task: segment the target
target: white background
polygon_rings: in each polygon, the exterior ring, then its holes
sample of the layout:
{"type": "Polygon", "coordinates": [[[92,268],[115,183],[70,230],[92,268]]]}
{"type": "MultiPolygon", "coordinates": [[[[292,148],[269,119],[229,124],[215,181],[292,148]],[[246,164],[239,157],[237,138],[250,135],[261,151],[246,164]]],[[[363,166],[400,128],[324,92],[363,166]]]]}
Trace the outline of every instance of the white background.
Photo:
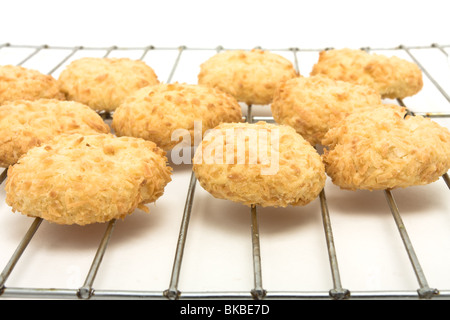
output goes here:
{"type": "Polygon", "coordinates": [[[335,46],[394,46],[402,43],[410,45],[427,44],[431,42],[447,43],[450,24],[448,17],[448,1],[444,0],[387,0],[369,1],[347,0],[338,1],[266,0],[193,0],[189,1],[171,0],[158,1],[130,0],[125,1],[111,0],[89,0],[67,1],[50,0],[32,1],[17,0],[13,1],[1,1],[0,40],[13,43],[75,45],[108,45],[139,46],[143,45],[166,46],[207,46],[222,45],[226,47],[252,47],[256,46],[281,48],[291,46],[312,47],[335,46]]]}
{"type": "MultiPolygon", "coordinates": [[[[229,48],[252,48],[258,45],[265,48],[384,47],[395,47],[401,44],[410,45],[450,44],[450,21],[445,1],[295,1],[291,0],[259,1],[232,0],[224,1],[113,1],[19,1],[0,1],[0,43],[64,46],[137,46],[214,48],[219,45],[229,48]]],[[[343,284],[350,291],[416,290],[418,285],[389,209],[382,192],[343,192],[328,182],[326,189],[343,284]]],[[[144,290],[159,291],[167,289],[190,175],[190,166],[175,166],[173,180],[167,187],[164,196],[154,205],[149,205],[151,213],[147,215],[139,211],[117,224],[95,284],[96,289],[144,290]]],[[[253,285],[251,257],[250,212],[247,207],[213,198],[197,185],[193,211],[180,281],[180,291],[249,291],[253,285]]],[[[259,209],[262,257],[263,285],[269,291],[327,292],[332,285],[319,204],[318,199],[304,208],[259,209]]],[[[8,287],[78,288],[82,285],[104,230],[104,225],[78,226],[58,226],[44,222],[7,282],[8,287]]],[[[450,223],[448,191],[443,180],[427,186],[393,191],[430,286],[450,290],[450,223]]],[[[0,269],[4,266],[33,220],[12,212],[4,203],[4,184],[0,190],[0,269]]],[[[425,76],[425,87],[419,95],[404,101],[416,111],[447,111],[448,103],[425,76]]],[[[215,52],[211,50],[198,53],[186,50],[172,81],[195,82],[199,64],[215,52]]],[[[444,55],[435,49],[431,57],[422,59],[445,88],[450,93],[450,69],[444,55]]],[[[153,66],[163,82],[168,77],[177,51],[153,51],[146,56],[146,62],[153,66]]],[[[55,64],[40,53],[24,65],[48,72],[55,64]]],[[[301,54],[300,71],[306,76],[317,57],[317,52],[301,54]]],[[[4,47],[0,52],[1,61],[17,63],[31,51],[17,55],[4,47]]],[[[101,56],[104,52],[83,51],[82,55],[93,54],[101,56]]],[[[129,52],[114,51],[110,55],[123,55],[129,52]]],[[[292,60],[292,53],[280,52],[292,60]]],[[[423,51],[413,52],[422,57],[423,51]]],[[[59,60],[67,53],[57,55],[59,60]]]]}

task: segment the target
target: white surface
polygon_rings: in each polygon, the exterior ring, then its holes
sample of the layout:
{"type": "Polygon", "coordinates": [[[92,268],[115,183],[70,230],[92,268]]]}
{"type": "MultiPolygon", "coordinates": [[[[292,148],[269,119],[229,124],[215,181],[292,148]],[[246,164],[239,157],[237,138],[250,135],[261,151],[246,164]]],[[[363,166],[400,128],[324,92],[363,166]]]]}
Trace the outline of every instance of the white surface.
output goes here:
{"type": "MultiPolygon", "coordinates": [[[[261,46],[269,48],[351,46],[393,47],[401,43],[411,45],[448,44],[449,23],[443,1],[378,1],[368,5],[362,1],[158,1],[131,1],[11,1],[0,5],[2,14],[0,43],[102,46],[180,46],[214,48],[218,45],[247,48],[261,46]]],[[[383,193],[341,191],[329,182],[326,190],[343,286],[353,291],[416,290],[418,285],[383,193]]],[[[191,169],[189,165],[174,166],[173,180],[167,187],[164,196],[150,206],[151,214],[138,211],[117,224],[94,285],[95,289],[162,291],[168,288],[191,169]]],[[[180,291],[250,291],[253,287],[250,221],[250,208],[212,197],[197,185],[179,287],[180,291]]],[[[267,291],[327,291],[333,288],[318,199],[305,207],[280,209],[258,209],[261,237],[263,284],[267,291]]],[[[100,224],[83,227],[54,225],[44,221],[7,282],[6,287],[78,288],[82,285],[106,226],[100,224]]],[[[447,187],[442,179],[432,185],[393,191],[401,214],[430,286],[450,290],[450,206],[447,187]]],[[[12,212],[4,203],[4,183],[0,188],[0,270],[5,265],[33,220],[12,212]]],[[[195,83],[200,63],[213,54],[214,50],[186,50],[182,55],[172,81],[195,83]]],[[[449,104],[426,78],[422,93],[404,100],[413,111],[448,111],[449,104]]],[[[450,69],[444,55],[436,50],[429,55],[419,49],[414,52],[445,88],[450,92],[450,69]]],[[[175,50],[151,50],[144,59],[153,68],[163,82],[168,78],[177,54],[175,50]]],[[[70,51],[64,50],[44,50],[23,65],[47,73],[70,51]]],[[[33,50],[4,48],[0,52],[0,64],[18,63],[33,50]]],[[[298,54],[301,74],[307,75],[317,58],[317,52],[298,54]]],[[[129,56],[137,59],[143,51],[112,51],[111,56],[129,56]]],[[[104,51],[84,51],[77,53],[71,60],[86,55],[102,56],[104,51]]],[[[256,106],[255,114],[269,114],[268,106],[256,106]]],[[[293,53],[279,52],[293,61],[293,53]]],[[[407,58],[403,52],[389,52],[407,58]]],[[[64,66],[54,73],[56,78],[64,66]]],[[[449,127],[448,121],[438,121],[449,127]]]]}
{"type": "Polygon", "coordinates": [[[387,0],[369,1],[347,0],[338,1],[322,0],[311,1],[297,0],[192,0],[188,1],[176,0],[155,1],[151,0],[94,0],[62,1],[54,0],[16,0],[0,2],[0,10],[3,14],[0,23],[3,40],[17,43],[81,45],[119,45],[132,46],[136,45],[175,46],[181,45],[210,47],[216,45],[244,47],[260,46],[278,48],[290,46],[314,47],[331,46],[387,46],[402,44],[428,44],[432,42],[447,42],[449,26],[448,15],[448,1],[444,0],[387,0]]]}

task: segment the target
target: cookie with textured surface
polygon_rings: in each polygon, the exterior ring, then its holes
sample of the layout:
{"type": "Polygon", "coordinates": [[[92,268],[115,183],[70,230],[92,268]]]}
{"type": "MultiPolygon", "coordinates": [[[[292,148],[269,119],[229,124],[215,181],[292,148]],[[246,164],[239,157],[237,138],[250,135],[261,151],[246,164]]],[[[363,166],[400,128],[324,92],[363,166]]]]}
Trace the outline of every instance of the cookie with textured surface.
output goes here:
{"type": "Polygon", "coordinates": [[[450,133],[448,129],[427,118],[419,116],[405,116],[406,112],[396,108],[377,108],[370,110],[350,115],[341,122],[339,126],[332,129],[326,134],[323,143],[329,146],[329,150],[325,150],[323,157],[327,173],[332,179],[333,183],[344,189],[354,190],[358,189],[375,190],[401,188],[432,183],[448,171],[450,167],[450,133]]]}
{"type": "Polygon", "coordinates": [[[134,60],[127,58],[101,58],[87,57],[72,61],[61,73],[58,79],[61,91],[66,95],[67,99],[77,101],[85,104],[98,111],[114,111],[123,101],[128,96],[143,87],[160,83],[153,69],[144,62],[140,60],[134,60]]]}
{"type": "Polygon", "coordinates": [[[256,49],[250,51],[242,50],[230,50],[221,52],[213,56],[202,64],[200,72],[198,76],[198,83],[210,86],[215,87],[234,96],[238,101],[250,104],[259,104],[264,105],[272,102],[274,92],[281,83],[298,75],[292,63],[287,59],[277,54],[267,51],[256,49]]]}
{"type": "Polygon", "coordinates": [[[59,135],[49,142],[38,147],[33,148],[14,165],[9,168],[6,183],[6,202],[13,210],[32,217],[39,217],[58,224],[75,224],[82,225],[124,218],[138,208],[147,211],[145,204],[156,201],[163,193],[166,185],[171,179],[171,169],[167,164],[165,153],[152,142],[126,137],[118,138],[108,134],[87,135],[73,134],[71,135],[59,135]]]}
{"type": "Polygon", "coordinates": [[[30,149],[47,141],[57,135],[64,133],[96,134],[97,133],[110,133],[109,127],[95,111],[88,107],[80,103],[69,101],[61,101],[53,99],[40,99],[35,101],[22,100],[6,103],[0,107],[0,166],[5,167],[16,163],[18,159],[30,149]]]}
{"type": "Polygon", "coordinates": [[[182,131],[189,135],[190,145],[194,144],[195,124],[197,120],[201,125],[201,137],[206,130],[213,128],[223,122],[237,122],[242,121],[242,112],[241,107],[233,97],[214,88],[200,85],[173,83],[171,84],[161,84],[144,88],[127,98],[115,112],[113,118],[112,126],[117,136],[130,136],[137,137],[152,141],[165,150],[173,149],[179,142],[179,137],[173,137],[177,130],[182,131]]]}
{"type": "Polygon", "coordinates": [[[321,74],[330,78],[369,86],[378,91],[383,98],[403,98],[414,95],[422,89],[423,85],[422,73],[419,67],[414,63],[398,57],[394,56],[389,57],[384,55],[371,53],[362,50],[345,48],[343,49],[329,50],[320,52],[319,59],[311,71],[311,75],[316,75],[321,74]]]}
{"type": "Polygon", "coordinates": [[[52,99],[64,99],[64,95],[60,93],[59,87],[56,79],[55,79],[50,75],[45,75],[36,70],[26,68],[19,66],[5,65],[0,67],[0,105],[10,101],[21,100],[52,99]]]}
{"type": "Polygon", "coordinates": [[[319,194],[324,186],[326,178],[324,166],[319,155],[313,147],[289,126],[270,124],[263,122],[251,123],[226,123],[220,125],[207,134],[196,151],[194,158],[193,170],[201,186],[216,198],[229,200],[247,205],[257,205],[265,207],[285,207],[289,205],[298,206],[305,205],[314,200],[319,194]]]}
{"type": "Polygon", "coordinates": [[[369,87],[331,79],[321,76],[312,76],[310,77],[298,77],[287,81],[280,85],[275,94],[271,109],[274,120],[278,123],[288,125],[292,127],[309,142],[313,145],[320,144],[327,131],[345,117],[356,110],[372,106],[382,104],[381,96],[373,89],[369,87]]]}

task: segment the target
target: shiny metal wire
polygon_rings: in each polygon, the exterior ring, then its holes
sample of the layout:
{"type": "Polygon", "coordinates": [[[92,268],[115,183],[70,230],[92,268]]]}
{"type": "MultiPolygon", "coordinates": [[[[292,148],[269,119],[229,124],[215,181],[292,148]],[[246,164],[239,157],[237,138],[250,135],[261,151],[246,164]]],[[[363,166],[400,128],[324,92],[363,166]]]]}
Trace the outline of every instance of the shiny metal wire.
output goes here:
{"type": "MultiPolygon", "coordinates": [[[[184,251],[195,193],[196,179],[193,173],[190,181],[173,264],[172,275],[166,291],[95,290],[94,281],[100,266],[110,238],[114,230],[115,220],[108,224],[85,280],[84,285],[77,290],[60,288],[16,288],[7,286],[7,280],[25,250],[42,222],[40,218],[35,219],[19,244],[16,250],[0,275],[0,297],[60,299],[128,299],[172,300],[183,299],[238,299],[245,300],[260,299],[291,300],[332,299],[336,300],[345,299],[450,299],[450,290],[440,290],[429,287],[415,251],[402,220],[393,195],[389,190],[385,190],[386,200],[390,208],[417,278],[419,287],[416,291],[394,291],[362,292],[346,290],[341,282],[337,257],[338,253],[334,245],[331,219],[324,190],[320,195],[320,200],[325,238],[327,245],[331,272],[333,281],[328,292],[272,292],[265,289],[262,282],[263,267],[261,263],[261,255],[258,224],[257,207],[252,205],[250,212],[254,275],[254,287],[245,292],[181,292],[178,288],[178,282],[180,277],[184,251]]],[[[174,50],[178,52],[166,83],[170,83],[179,63],[182,54],[187,50],[193,51],[212,50],[220,51],[225,49],[221,46],[210,48],[192,48],[184,46],[174,47],[156,47],[151,45],[144,47],[122,47],[114,46],[106,47],[60,46],[42,45],[38,46],[30,45],[16,45],[8,43],[2,43],[0,48],[35,49],[20,62],[20,66],[41,52],[47,50],[69,50],[68,54],[47,73],[52,74],[76,53],[81,50],[105,50],[104,58],[108,56],[113,50],[142,50],[141,60],[152,50],[174,50]]],[[[403,50],[417,63],[424,73],[446,99],[450,102],[450,98],[447,93],[431,75],[411,52],[412,49],[438,50],[448,57],[446,50],[450,45],[431,44],[430,46],[401,46],[388,48],[360,48],[364,50],[403,50]]],[[[314,49],[293,47],[278,49],[265,48],[269,50],[292,52],[295,67],[298,71],[298,52],[318,52],[328,48],[320,48],[314,49]]],[[[243,119],[249,122],[260,121],[274,122],[272,117],[252,116],[252,106],[249,104],[247,114],[243,119]]],[[[441,118],[450,117],[450,113],[415,113],[426,117],[441,118]]],[[[7,169],[0,173],[0,185],[7,178],[7,169]]],[[[442,178],[450,189],[450,180],[446,173],[442,178]]],[[[107,113],[101,116],[108,119],[111,115],[107,113]]],[[[405,106],[402,100],[398,100],[399,104],[405,106]]]]}

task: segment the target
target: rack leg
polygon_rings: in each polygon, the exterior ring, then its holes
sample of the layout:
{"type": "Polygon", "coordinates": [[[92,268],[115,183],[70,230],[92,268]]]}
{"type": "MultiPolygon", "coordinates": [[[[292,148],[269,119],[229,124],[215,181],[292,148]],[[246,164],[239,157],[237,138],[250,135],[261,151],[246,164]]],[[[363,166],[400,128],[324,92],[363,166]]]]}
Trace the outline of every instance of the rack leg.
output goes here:
{"type": "Polygon", "coordinates": [[[83,286],[78,290],[77,294],[79,298],[84,299],[88,299],[92,296],[93,292],[93,284],[102,260],[106,251],[106,249],[112,234],[112,232],[117,221],[115,220],[110,221],[100,244],[92,264],[83,286]]]}
{"type": "Polygon", "coordinates": [[[393,196],[390,190],[385,190],[385,195],[396,223],[405,247],[419,283],[420,287],[418,290],[419,297],[421,298],[430,299],[439,292],[435,289],[429,287],[423,271],[421,266],[419,262],[412,244],[400,215],[397,205],[393,196]]]}
{"type": "Polygon", "coordinates": [[[7,176],[7,171],[9,170],[5,169],[4,170],[0,175],[0,184],[2,184],[6,178],[7,176]]]}
{"type": "Polygon", "coordinates": [[[181,267],[187,235],[189,223],[191,215],[192,208],[195,191],[195,188],[197,180],[195,176],[194,172],[192,172],[186,201],[185,205],[184,212],[179,234],[176,251],[169,288],[165,290],[164,294],[167,298],[171,300],[175,300],[179,298],[180,293],[178,289],[178,285],[180,274],[181,267]]]}
{"type": "Polygon", "coordinates": [[[336,300],[347,299],[350,297],[350,291],[342,287],[336,252],[331,225],[331,222],[325,194],[323,189],[319,196],[321,205],[322,216],[325,234],[326,238],[331,269],[333,281],[333,289],[329,293],[332,298],[336,300]]]}
{"type": "Polygon", "coordinates": [[[251,292],[254,299],[259,300],[263,299],[267,292],[263,289],[262,282],[261,255],[259,235],[259,231],[256,206],[252,204],[251,209],[251,224],[252,238],[253,258],[254,280],[254,288],[251,292]]]}
{"type": "Polygon", "coordinates": [[[22,240],[11,258],[1,274],[0,275],[0,295],[3,290],[5,282],[11,273],[20,258],[33,237],[42,222],[42,218],[36,218],[32,224],[22,240]]]}
{"type": "Polygon", "coordinates": [[[448,188],[450,189],[450,179],[448,174],[446,172],[443,176],[443,178],[448,188]]]}

